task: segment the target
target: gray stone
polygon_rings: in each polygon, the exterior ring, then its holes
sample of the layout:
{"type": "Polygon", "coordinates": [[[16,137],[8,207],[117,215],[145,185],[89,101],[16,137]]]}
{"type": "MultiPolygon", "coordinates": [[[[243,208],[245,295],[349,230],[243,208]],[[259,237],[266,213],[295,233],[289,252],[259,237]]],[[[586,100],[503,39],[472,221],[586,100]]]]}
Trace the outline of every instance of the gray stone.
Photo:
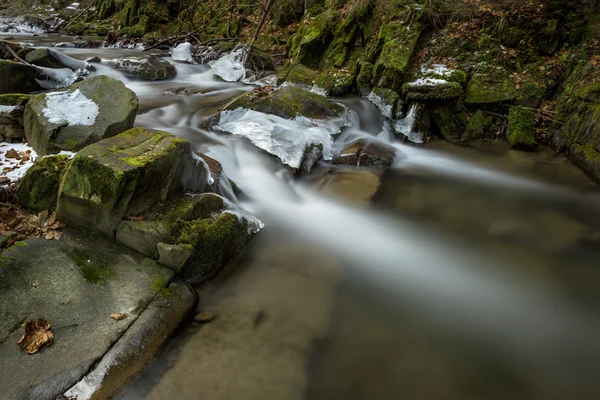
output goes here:
{"type": "Polygon", "coordinates": [[[380,142],[368,141],[364,139],[359,139],[347,145],[341,153],[333,161],[338,164],[367,167],[380,168],[389,168],[393,163],[396,156],[396,149],[390,146],[380,142]]]}
{"type": "Polygon", "coordinates": [[[187,244],[179,244],[175,245],[164,243],[158,243],[157,247],[159,255],[159,263],[169,268],[178,273],[179,273],[186,264],[194,252],[194,246],[187,244]]]}
{"type": "Polygon", "coordinates": [[[175,66],[164,60],[155,56],[150,56],[146,58],[138,57],[127,57],[110,61],[109,65],[125,74],[126,76],[137,79],[154,81],[171,79],[175,77],[177,73],[175,66]]]}
{"type": "MultiPolygon", "coordinates": [[[[136,95],[120,81],[106,76],[96,76],[73,85],[63,93],[72,93],[78,90],[85,97],[97,105],[98,113],[93,124],[78,122],[70,123],[64,119],[51,121],[44,110],[47,108],[48,94],[41,94],[32,98],[26,105],[24,119],[25,134],[29,143],[40,156],[65,151],[78,151],[88,145],[103,139],[114,136],[132,127],[137,113],[139,103],[136,95]]],[[[68,114],[68,110],[65,110],[64,114],[68,114]]]]}
{"type": "MultiPolygon", "coordinates": [[[[117,242],[138,252],[149,257],[157,259],[159,255],[159,251],[157,247],[158,242],[170,241],[172,234],[170,224],[164,221],[121,221],[116,232],[116,238],[117,242]]],[[[161,264],[166,265],[162,261],[161,264]]]]}
{"type": "Polygon", "coordinates": [[[76,231],[67,231],[61,240],[33,239],[4,251],[0,266],[0,353],[0,390],[4,400],[18,399],[53,400],[80,381],[95,364],[103,368],[103,378],[91,381],[100,385],[91,389],[99,393],[96,398],[107,398],[123,383],[134,376],[154,354],[169,334],[192,308],[195,300],[194,293],[186,286],[174,279],[173,272],[138,254],[94,236],[80,236],[76,231]],[[29,356],[16,345],[23,332],[21,325],[25,319],[36,319],[42,316],[52,324],[54,343],[29,356]],[[110,319],[111,313],[128,313],[129,317],[120,321],[110,319]]]}

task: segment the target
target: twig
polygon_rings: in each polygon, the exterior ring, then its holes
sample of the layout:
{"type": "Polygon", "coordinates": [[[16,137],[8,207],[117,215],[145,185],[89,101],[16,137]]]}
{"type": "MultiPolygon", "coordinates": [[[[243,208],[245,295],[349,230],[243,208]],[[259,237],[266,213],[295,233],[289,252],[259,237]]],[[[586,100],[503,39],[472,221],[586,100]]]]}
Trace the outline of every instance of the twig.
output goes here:
{"type": "Polygon", "coordinates": [[[66,30],[71,24],[72,23],[78,19],[94,5],[94,3],[91,3],[90,5],[83,10],[73,18],[62,28],[60,29],[62,30],[66,30]]]}
{"type": "Polygon", "coordinates": [[[244,51],[242,59],[242,65],[246,66],[247,57],[251,52],[255,43],[259,36],[267,16],[275,0],[268,0],[268,1],[264,9],[260,20],[254,35],[248,47],[244,51]]]}
{"type": "Polygon", "coordinates": [[[144,50],[144,51],[148,51],[152,50],[161,45],[167,42],[174,41],[178,41],[194,35],[211,24],[213,22],[219,18],[225,11],[221,11],[217,16],[207,23],[199,28],[189,33],[175,37],[168,38],[163,40],[144,50]]]}
{"type": "Polygon", "coordinates": [[[73,327],[79,326],[79,324],[75,323],[76,324],[72,324],[56,328],[53,328],[52,331],[55,332],[59,330],[68,328],[73,327]]]}

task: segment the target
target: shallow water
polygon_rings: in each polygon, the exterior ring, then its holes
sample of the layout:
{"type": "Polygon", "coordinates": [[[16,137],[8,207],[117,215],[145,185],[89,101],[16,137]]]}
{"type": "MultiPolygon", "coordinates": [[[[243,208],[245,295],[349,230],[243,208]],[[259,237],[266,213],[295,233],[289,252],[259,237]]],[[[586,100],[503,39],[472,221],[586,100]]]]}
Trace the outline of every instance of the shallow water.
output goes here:
{"type": "MultiPolygon", "coordinates": [[[[434,141],[421,148],[394,141],[399,160],[387,171],[359,170],[322,163],[310,176],[294,181],[288,180],[279,165],[242,140],[206,131],[208,117],[250,86],[217,81],[207,66],[178,64],[178,77],[170,81],[154,83],[132,81],[103,64],[96,71],[123,80],[140,98],[141,110],[135,125],[165,130],[190,140],[197,151],[202,151],[221,161],[228,176],[244,191],[243,205],[267,224],[238,261],[214,281],[198,287],[199,310],[215,312],[217,320],[205,325],[186,324],[138,381],[120,396],[124,399],[395,399],[596,399],[600,397],[600,273],[600,191],[579,170],[546,148],[532,154],[509,150],[504,143],[476,143],[469,147],[434,141]]],[[[349,98],[339,101],[356,112],[355,125],[343,131],[333,147],[358,136],[388,141],[382,115],[368,100],[349,98]]],[[[97,49],[59,49],[81,60],[94,55],[107,59],[137,53],[131,50],[97,49]]],[[[57,39],[26,39],[48,43],[57,39]]]]}

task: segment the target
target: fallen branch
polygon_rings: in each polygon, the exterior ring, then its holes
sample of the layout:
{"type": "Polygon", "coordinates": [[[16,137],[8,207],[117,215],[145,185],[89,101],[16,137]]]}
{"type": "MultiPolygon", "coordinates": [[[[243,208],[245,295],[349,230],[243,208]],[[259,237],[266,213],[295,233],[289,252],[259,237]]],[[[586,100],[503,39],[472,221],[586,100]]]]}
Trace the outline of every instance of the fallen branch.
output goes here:
{"type": "Polygon", "coordinates": [[[30,65],[31,67],[31,64],[27,62],[18,56],[10,46],[10,44],[14,44],[16,43],[6,41],[4,40],[0,40],[0,44],[17,60],[21,63],[26,65],[30,65]]]}

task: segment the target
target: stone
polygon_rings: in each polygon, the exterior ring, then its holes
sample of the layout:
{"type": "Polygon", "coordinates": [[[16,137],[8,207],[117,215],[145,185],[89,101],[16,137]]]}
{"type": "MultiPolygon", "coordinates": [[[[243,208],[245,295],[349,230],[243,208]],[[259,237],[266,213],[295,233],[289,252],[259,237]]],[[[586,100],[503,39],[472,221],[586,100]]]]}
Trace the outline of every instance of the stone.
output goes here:
{"type": "Polygon", "coordinates": [[[452,105],[448,104],[437,108],[430,114],[433,122],[438,129],[441,136],[450,141],[455,142],[460,140],[465,130],[467,123],[467,116],[460,106],[452,105]]]}
{"type": "Polygon", "coordinates": [[[109,65],[123,73],[127,76],[134,79],[154,81],[171,79],[175,77],[177,73],[175,66],[164,60],[155,56],[150,56],[146,58],[138,57],[127,57],[109,61],[109,65]]]}
{"type": "Polygon", "coordinates": [[[75,59],[50,48],[36,48],[26,54],[25,59],[28,63],[41,67],[52,68],[68,68],[74,70],[81,69],[85,69],[89,66],[87,62],[75,59]]]}
{"type": "Polygon", "coordinates": [[[144,255],[155,259],[159,259],[159,251],[156,246],[161,242],[171,240],[172,232],[170,223],[166,221],[127,221],[125,220],[120,222],[116,232],[116,241],[119,243],[144,255]]]}
{"type": "Polygon", "coordinates": [[[483,110],[477,110],[471,117],[461,138],[462,141],[470,141],[478,139],[484,138],[486,133],[487,128],[492,124],[492,118],[487,116],[483,110]]]}
{"type": "Polygon", "coordinates": [[[461,83],[452,82],[441,79],[433,78],[421,78],[415,81],[407,83],[403,85],[403,93],[408,100],[419,101],[442,100],[457,98],[463,95],[463,89],[461,83]]]}
{"type": "Polygon", "coordinates": [[[215,314],[208,312],[200,312],[194,316],[194,322],[201,323],[207,323],[212,322],[215,318],[215,314]]]}
{"type": "Polygon", "coordinates": [[[535,133],[536,135],[535,124],[535,114],[531,111],[519,106],[516,106],[511,108],[509,112],[508,123],[507,139],[511,147],[514,148],[527,150],[533,148],[536,144],[535,133]]]}
{"type": "Polygon", "coordinates": [[[0,105],[7,106],[25,106],[30,99],[31,95],[19,93],[12,93],[8,94],[0,94],[0,105]]]}
{"type": "Polygon", "coordinates": [[[43,89],[36,80],[38,70],[34,67],[23,64],[5,60],[0,60],[0,94],[17,93],[28,93],[41,90],[43,89]]]}
{"type": "Polygon", "coordinates": [[[369,141],[365,139],[358,139],[345,147],[340,154],[334,161],[337,164],[356,166],[361,167],[388,168],[393,164],[396,154],[396,149],[383,143],[374,141],[369,141]]]}
{"type": "Polygon", "coordinates": [[[100,57],[96,56],[94,57],[93,57],[86,59],[86,62],[91,63],[101,63],[102,61],[102,59],[100,57]]]}
{"type": "Polygon", "coordinates": [[[24,399],[53,400],[67,392],[69,397],[84,393],[92,398],[111,398],[115,391],[138,374],[156,354],[160,347],[171,333],[194,308],[196,300],[194,291],[175,277],[173,272],[136,253],[92,235],[67,229],[60,240],[31,239],[5,250],[0,261],[0,365],[2,398],[8,400],[24,399]],[[33,356],[28,356],[15,344],[22,334],[21,324],[25,320],[43,317],[51,323],[55,342],[50,346],[46,346],[33,356]],[[118,322],[110,319],[111,313],[129,313],[129,318],[118,322]]]}
{"type": "Polygon", "coordinates": [[[165,132],[153,131],[142,128],[135,128],[116,136],[91,145],[78,152],[69,166],[62,184],[59,198],[58,211],[59,219],[68,224],[90,228],[109,238],[113,238],[122,219],[128,216],[137,216],[147,211],[160,202],[165,202],[172,194],[190,192],[201,193],[205,189],[208,177],[205,167],[193,158],[189,142],[165,132]]]}
{"type": "Polygon", "coordinates": [[[120,81],[106,76],[95,76],[73,85],[64,91],[40,94],[32,98],[25,107],[24,124],[26,137],[29,143],[40,156],[65,151],[78,151],[86,146],[106,138],[114,136],[131,128],[134,122],[139,105],[137,96],[120,81]],[[77,111],[73,113],[73,107],[77,107],[77,111]]]}
{"type": "Polygon", "coordinates": [[[55,209],[57,202],[60,183],[69,159],[69,155],[54,155],[38,159],[26,173],[20,182],[17,191],[17,197],[20,204],[28,208],[39,212],[47,210],[51,212],[55,209]]]}
{"type": "Polygon", "coordinates": [[[274,115],[287,119],[291,119],[301,115],[309,118],[322,119],[327,119],[338,117],[343,114],[344,110],[343,106],[325,97],[294,86],[285,86],[272,90],[267,90],[260,88],[244,94],[235,99],[224,108],[224,110],[234,110],[238,108],[243,108],[274,115]]]}
{"type": "Polygon", "coordinates": [[[4,141],[11,143],[20,143],[24,140],[25,135],[23,127],[19,126],[4,125],[0,125],[0,135],[4,141]]]}
{"type": "Polygon", "coordinates": [[[194,253],[194,247],[189,244],[174,244],[176,245],[161,242],[157,244],[157,250],[159,254],[158,260],[160,264],[169,268],[178,273],[180,273],[183,268],[194,253]]]}

